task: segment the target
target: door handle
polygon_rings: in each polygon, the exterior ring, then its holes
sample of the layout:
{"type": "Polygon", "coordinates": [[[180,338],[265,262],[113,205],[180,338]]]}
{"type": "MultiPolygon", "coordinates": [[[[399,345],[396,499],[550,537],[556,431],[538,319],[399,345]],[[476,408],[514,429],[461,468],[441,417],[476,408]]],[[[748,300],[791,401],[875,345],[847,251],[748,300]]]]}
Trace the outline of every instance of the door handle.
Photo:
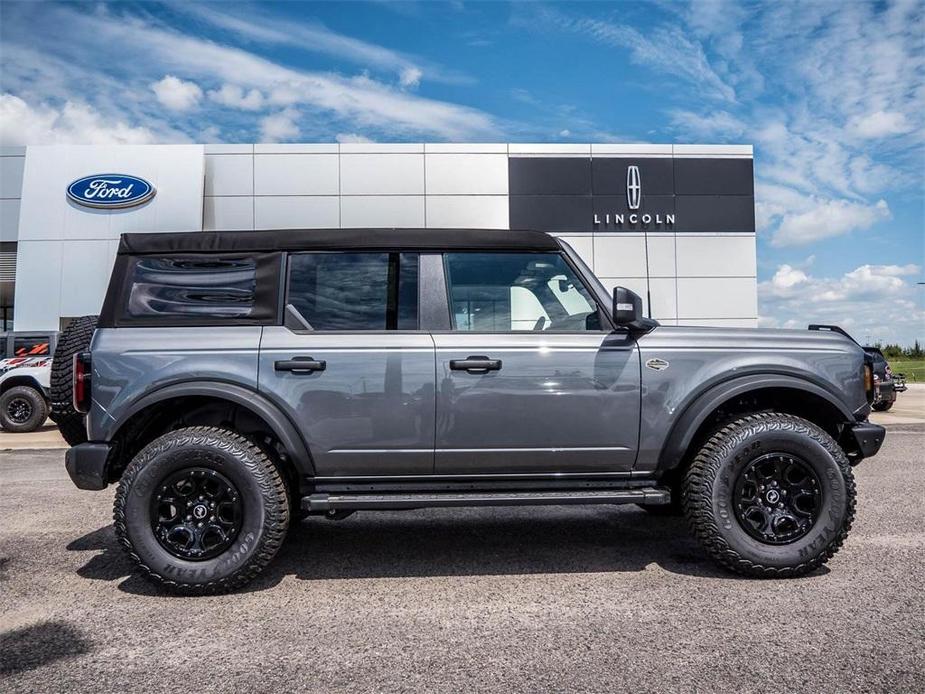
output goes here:
{"type": "Polygon", "coordinates": [[[326,369],[326,360],[316,360],[310,357],[295,357],[290,360],[280,360],[274,362],[274,371],[287,371],[297,373],[311,373],[317,371],[322,371],[326,369]]]}
{"type": "Polygon", "coordinates": [[[464,370],[470,373],[485,373],[489,371],[496,371],[501,369],[503,362],[499,359],[493,359],[483,356],[470,356],[464,359],[450,360],[450,370],[464,370]]]}

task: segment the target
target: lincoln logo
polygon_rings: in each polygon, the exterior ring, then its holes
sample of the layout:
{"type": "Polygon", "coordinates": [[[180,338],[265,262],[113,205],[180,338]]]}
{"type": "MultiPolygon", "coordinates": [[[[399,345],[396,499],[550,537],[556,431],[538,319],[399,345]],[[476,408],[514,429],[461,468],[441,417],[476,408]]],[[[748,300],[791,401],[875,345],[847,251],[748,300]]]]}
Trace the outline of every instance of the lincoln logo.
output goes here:
{"type": "Polygon", "coordinates": [[[611,228],[641,227],[646,228],[653,226],[657,227],[661,226],[668,227],[675,225],[675,214],[664,212],[639,213],[642,197],[642,185],[640,171],[638,165],[628,165],[626,175],[626,193],[627,207],[631,213],[619,212],[593,213],[593,223],[596,227],[611,228]]]}
{"type": "Polygon", "coordinates": [[[638,166],[632,165],[627,167],[627,202],[630,210],[638,210],[640,205],[642,189],[640,175],[638,166]]]}

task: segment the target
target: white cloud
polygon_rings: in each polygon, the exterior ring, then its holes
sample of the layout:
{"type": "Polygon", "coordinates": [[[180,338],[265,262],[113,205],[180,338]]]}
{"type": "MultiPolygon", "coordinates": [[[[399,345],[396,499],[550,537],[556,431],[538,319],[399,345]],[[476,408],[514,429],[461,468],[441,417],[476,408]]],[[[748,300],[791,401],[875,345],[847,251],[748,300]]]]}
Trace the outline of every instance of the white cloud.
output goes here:
{"type": "Polygon", "coordinates": [[[299,115],[297,111],[288,107],[282,111],[266,116],[260,120],[260,129],[262,140],[266,142],[276,142],[288,140],[292,140],[298,137],[300,130],[295,122],[299,115]]]}
{"type": "Polygon", "coordinates": [[[748,131],[749,126],[739,118],[725,111],[719,110],[701,114],[684,110],[676,110],[671,113],[672,125],[700,139],[712,139],[721,138],[725,140],[745,136],[748,131]]]}
{"type": "Polygon", "coordinates": [[[245,110],[260,110],[264,105],[265,100],[261,92],[257,89],[252,89],[246,92],[239,86],[234,84],[224,83],[220,89],[216,90],[210,90],[208,93],[210,100],[228,107],[245,110]]]}
{"type": "Polygon", "coordinates": [[[400,52],[339,33],[317,22],[312,21],[296,23],[287,18],[278,19],[264,12],[249,10],[246,16],[233,15],[234,8],[226,6],[219,11],[194,3],[184,3],[179,9],[215,26],[252,41],[267,44],[287,45],[349,61],[369,69],[389,71],[399,76],[400,85],[407,88],[417,86],[423,78],[450,84],[469,84],[474,81],[466,75],[400,52]]]}
{"type": "MultiPolygon", "coordinates": [[[[495,120],[484,111],[444,101],[426,98],[367,76],[345,77],[335,73],[292,69],[244,50],[185,34],[138,18],[125,11],[115,15],[123,6],[105,6],[90,14],[67,5],[42,7],[42,32],[33,36],[29,66],[15,66],[15,57],[28,55],[14,40],[4,46],[4,84],[12,71],[17,91],[31,89],[31,77],[37,69],[47,73],[41,59],[48,54],[60,59],[61,75],[51,77],[65,94],[77,84],[84,85],[87,70],[98,70],[101,64],[155,65],[160,74],[182,74],[204,85],[238,84],[245,91],[256,89],[266,93],[273,104],[296,106],[301,114],[310,114],[316,123],[334,124],[338,128],[355,127],[388,137],[435,137],[446,140],[491,137],[499,131],[495,120]],[[118,54],[119,60],[108,60],[118,54]]],[[[93,96],[94,102],[104,99],[117,104],[125,88],[125,80],[104,78],[81,90],[93,96]]],[[[190,133],[201,130],[200,124],[185,124],[190,133]]],[[[30,13],[28,4],[20,11],[30,13]]]]}
{"type": "Polygon", "coordinates": [[[727,102],[735,101],[735,90],[719,76],[710,64],[699,42],[692,40],[681,27],[661,26],[644,34],[629,25],[562,13],[550,7],[540,7],[532,6],[528,14],[515,17],[515,23],[543,29],[548,28],[571,32],[596,41],[602,44],[628,50],[632,61],[655,71],[681,78],[697,88],[704,97],[727,102]]]}
{"type": "Polygon", "coordinates": [[[854,117],[848,125],[849,130],[861,138],[866,139],[875,139],[895,135],[901,135],[909,132],[914,128],[904,113],[895,111],[888,112],[881,110],[867,115],[854,117]]]}
{"type": "Polygon", "coordinates": [[[411,88],[419,86],[423,73],[419,68],[410,66],[401,70],[399,77],[401,86],[405,88],[411,88]]]}
{"type": "Polygon", "coordinates": [[[151,84],[150,87],[154,92],[159,103],[171,110],[178,111],[187,111],[197,106],[203,95],[201,88],[193,82],[183,80],[171,75],[167,75],[162,79],[151,84]]]}
{"type": "Polygon", "coordinates": [[[785,264],[780,266],[771,281],[772,286],[779,291],[787,291],[800,284],[808,281],[808,276],[801,270],[792,267],[789,265],[785,264]]]}
{"type": "Polygon", "coordinates": [[[904,279],[921,273],[920,265],[863,265],[836,277],[814,277],[788,265],[781,265],[770,280],[759,283],[759,299],[760,325],[768,327],[804,328],[811,323],[825,323],[841,325],[852,332],[858,340],[898,341],[903,344],[911,344],[914,339],[922,340],[925,329],[925,313],[916,302],[914,281],[904,279]]]}
{"type": "Polygon", "coordinates": [[[47,105],[31,106],[19,97],[5,93],[0,96],[0,145],[75,144],[146,144],[155,141],[154,133],[146,127],[132,127],[123,121],[109,119],[87,104],[68,101],[59,109],[47,105]]]}
{"type": "Polygon", "coordinates": [[[890,219],[892,215],[885,200],[881,199],[872,205],[841,200],[817,200],[808,211],[797,213],[785,213],[779,226],[772,236],[772,245],[779,246],[805,245],[822,239],[834,237],[856,230],[866,229],[880,221],[890,219]]]}

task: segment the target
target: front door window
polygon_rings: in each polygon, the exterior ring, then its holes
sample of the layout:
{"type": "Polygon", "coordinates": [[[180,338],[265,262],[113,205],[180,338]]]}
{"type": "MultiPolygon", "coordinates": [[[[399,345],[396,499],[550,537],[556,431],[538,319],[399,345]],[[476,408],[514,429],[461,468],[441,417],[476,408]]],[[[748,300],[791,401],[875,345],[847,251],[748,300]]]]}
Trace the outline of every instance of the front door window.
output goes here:
{"type": "Polygon", "coordinates": [[[473,332],[520,332],[527,331],[578,332],[603,330],[600,313],[591,295],[561,255],[556,253],[449,253],[444,256],[455,330],[473,332]]]}

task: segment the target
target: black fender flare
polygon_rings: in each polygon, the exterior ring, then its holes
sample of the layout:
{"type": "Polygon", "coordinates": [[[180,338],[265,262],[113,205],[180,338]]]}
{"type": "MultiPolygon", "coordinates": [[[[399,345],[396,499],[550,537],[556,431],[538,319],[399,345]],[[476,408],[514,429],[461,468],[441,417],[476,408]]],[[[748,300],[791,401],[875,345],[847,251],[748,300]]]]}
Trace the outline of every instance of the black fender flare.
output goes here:
{"type": "Polygon", "coordinates": [[[188,381],[162,386],[150,391],[135,401],[132,407],[115,422],[113,439],[131,418],[146,408],[169,399],[198,396],[224,400],[238,405],[254,414],[266,422],[289,454],[298,472],[303,475],[314,475],[314,468],[307,445],[295,425],[279,407],[259,392],[233,383],[203,380],[205,381],[188,381]]]}
{"type": "Polygon", "coordinates": [[[754,374],[739,376],[712,386],[698,394],[686,405],[667,436],[659,457],[657,469],[662,470],[669,469],[679,464],[692,442],[694,436],[704,422],[720,405],[729,400],[752,391],[776,388],[802,391],[822,398],[840,412],[846,422],[854,421],[854,414],[831,392],[809,380],[795,376],[779,374],[754,374]]]}

